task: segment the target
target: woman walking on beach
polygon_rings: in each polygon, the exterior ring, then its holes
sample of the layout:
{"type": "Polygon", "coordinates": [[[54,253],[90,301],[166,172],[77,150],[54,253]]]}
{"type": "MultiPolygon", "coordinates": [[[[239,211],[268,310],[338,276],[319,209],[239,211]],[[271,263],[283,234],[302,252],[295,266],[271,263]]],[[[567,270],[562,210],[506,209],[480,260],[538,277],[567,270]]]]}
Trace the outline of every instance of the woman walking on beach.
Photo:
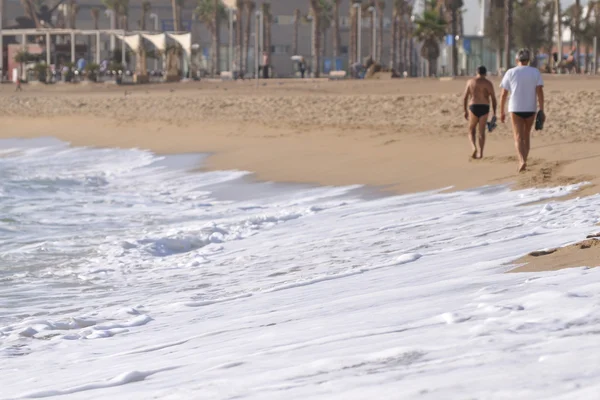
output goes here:
{"type": "Polygon", "coordinates": [[[530,149],[530,140],[531,130],[536,119],[537,103],[539,103],[539,116],[543,122],[545,118],[544,111],[544,104],[543,81],[540,71],[536,68],[529,66],[530,60],[530,51],[526,49],[520,49],[517,53],[517,67],[508,70],[505,74],[500,85],[502,89],[501,96],[501,120],[503,124],[506,119],[506,102],[509,92],[511,93],[508,107],[508,111],[511,115],[512,125],[516,147],[519,159],[519,165],[518,172],[522,172],[526,170],[527,166],[527,160],[530,149]]]}

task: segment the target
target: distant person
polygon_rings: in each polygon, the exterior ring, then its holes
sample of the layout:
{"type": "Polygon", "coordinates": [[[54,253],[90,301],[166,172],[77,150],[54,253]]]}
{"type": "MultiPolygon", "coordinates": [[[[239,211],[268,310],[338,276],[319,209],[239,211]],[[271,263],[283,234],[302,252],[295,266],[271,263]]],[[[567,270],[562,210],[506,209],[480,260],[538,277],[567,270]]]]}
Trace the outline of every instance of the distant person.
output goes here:
{"type": "Polygon", "coordinates": [[[262,72],[264,80],[269,78],[269,64],[270,60],[269,59],[269,55],[267,51],[263,51],[262,58],[262,72]]]}
{"type": "Polygon", "coordinates": [[[483,152],[485,144],[485,133],[486,125],[490,109],[490,97],[492,102],[493,116],[495,120],[497,105],[493,84],[486,78],[487,70],[485,66],[479,66],[477,69],[477,76],[467,82],[464,94],[464,115],[466,120],[469,121],[469,137],[472,148],[472,159],[483,159],[483,152]],[[476,134],[478,131],[478,136],[479,150],[477,147],[476,134]]]}
{"type": "Polygon", "coordinates": [[[527,160],[530,149],[530,140],[531,130],[536,119],[537,109],[537,103],[539,103],[539,118],[542,125],[545,120],[544,104],[543,80],[539,70],[529,66],[531,56],[529,49],[520,49],[516,55],[517,66],[506,71],[501,83],[501,122],[504,123],[506,119],[506,102],[510,91],[508,111],[511,115],[515,144],[519,159],[518,173],[527,170],[527,160]]]}
{"type": "Polygon", "coordinates": [[[306,63],[304,58],[302,57],[300,61],[299,62],[299,69],[301,74],[301,78],[304,79],[306,71],[306,63]]]}
{"type": "Polygon", "coordinates": [[[16,81],[16,87],[15,92],[17,91],[21,92],[22,90],[21,82],[21,78],[19,76],[16,81]]]}

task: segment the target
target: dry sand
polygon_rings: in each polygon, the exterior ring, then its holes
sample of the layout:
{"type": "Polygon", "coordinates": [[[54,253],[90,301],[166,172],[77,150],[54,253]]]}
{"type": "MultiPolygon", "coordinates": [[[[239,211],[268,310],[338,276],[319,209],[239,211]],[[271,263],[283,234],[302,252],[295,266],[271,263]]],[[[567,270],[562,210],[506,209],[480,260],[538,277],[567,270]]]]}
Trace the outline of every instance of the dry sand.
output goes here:
{"type": "MultiPolygon", "coordinates": [[[[600,177],[596,172],[600,154],[600,130],[596,125],[596,116],[600,114],[600,77],[545,76],[547,121],[544,131],[533,133],[530,172],[518,175],[510,124],[500,125],[488,138],[484,160],[471,161],[462,108],[462,94],[466,79],[440,81],[431,79],[342,81],[312,80],[263,80],[257,89],[254,82],[202,82],[139,86],[93,85],[88,84],[28,85],[18,94],[13,85],[0,85],[0,137],[28,137],[53,136],[78,145],[145,148],[158,153],[211,152],[207,169],[240,169],[256,172],[256,179],[333,185],[368,184],[398,193],[403,193],[448,187],[456,190],[488,184],[511,183],[516,187],[549,186],[585,181],[593,183],[576,195],[596,194],[600,177]]],[[[497,88],[499,79],[492,77],[497,88]]]]}

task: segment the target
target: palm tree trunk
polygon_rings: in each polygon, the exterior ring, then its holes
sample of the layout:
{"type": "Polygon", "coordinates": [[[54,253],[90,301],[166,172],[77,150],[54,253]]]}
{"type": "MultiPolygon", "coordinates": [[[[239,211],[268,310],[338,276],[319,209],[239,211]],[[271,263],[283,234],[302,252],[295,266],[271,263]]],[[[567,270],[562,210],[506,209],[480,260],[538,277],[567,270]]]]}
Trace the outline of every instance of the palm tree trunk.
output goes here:
{"type": "Polygon", "coordinates": [[[340,0],[333,0],[333,13],[332,20],[333,38],[332,51],[332,55],[334,59],[334,70],[337,70],[336,65],[335,59],[339,58],[339,54],[341,39],[339,21],[339,12],[340,0]]]}
{"type": "Polygon", "coordinates": [[[398,66],[396,53],[397,55],[398,37],[397,37],[399,26],[399,13],[397,8],[395,7],[393,11],[392,26],[391,34],[390,59],[390,67],[393,73],[395,72],[398,73],[398,66]]]}
{"type": "Polygon", "coordinates": [[[236,53],[235,58],[238,72],[243,70],[243,3],[240,1],[238,1],[236,11],[236,53]]]}
{"type": "Polygon", "coordinates": [[[376,45],[376,40],[374,26],[375,28],[375,14],[372,12],[370,12],[370,36],[369,34],[370,42],[370,52],[371,58],[375,61],[377,60],[376,45]]]}
{"type": "Polygon", "coordinates": [[[504,57],[504,66],[507,71],[510,67],[511,63],[510,56],[511,58],[512,40],[512,30],[513,8],[513,0],[505,0],[505,9],[504,32],[505,36],[504,57]]]}
{"type": "Polygon", "coordinates": [[[396,59],[395,62],[398,67],[401,74],[406,70],[406,65],[404,57],[405,55],[403,48],[405,45],[404,36],[405,38],[405,32],[407,28],[404,19],[402,15],[399,15],[399,25],[398,29],[396,33],[396,47],[395,51],[396,55],[396,59]]]}
{"type": "Polygon", "coordinates": [[[562,36],[563,32],[562,31],[562,21],[561,23],[562,14],[560,6],[560,0],[555,0],[555,9],[557,20],[557,51],[558,59],[557,72],[562,68],[562,58],[563,53],[562,36]]]}
{"type": "Polygon", "coordinates": [[[581,27],[580,24],[580,19],[582,11],[581,7],[580,0],[575,0],[576,11],[574,19],[576,36],[575,35],[576,45],[575,67],[577,73],[580,73],[580,40],[581,40],[579,32],[581,27]]]}
{"type": "Polygon", "coordinates": [[[381,65],[383,65],[383,43],[384,21],[384,9],[385,3],[381,1],[377,1],[377,11],[379,28],[377,32],[377,50],[378,60],[381,65]]]}
{"type": "Polygon", "coordinates": [[[267,73],[269,69],[270,70],[272,50],[272,28],[271,30],[272,17],[269,9],[264,15],[264,39],[263,50],[267,55],[267,73]]]}
{"type": "Polygon", "coordinates": [[[313,77],[317,78],[320,77],[321,51],[321,42],[320,44],[321,32],[320,26],[321,24],[321,12],[318,0],[310,0],[311,13],[313,17],[312,26],[312,54],[313,52],[312,67],[313,77]]]}
{"type": "MultiPolygon", "coordinates": [[[[458,19],[457,11],[454,6],[451,11],[451,25],[453,39],[452,40],[452,75],[457,77],[458,73],[458,51],[456,38],[458,35],[458,23],[457,19],[458,19]]],[[[506,0],[511,1],[513,0],[506,0]]]]}
{"type": "Polygon", "coordinates": [[[245,10],[247,14],[246,17],[246,24],[245,28],[246,28],[244,39],[243,50],[243,68],[244,73],[248,73],[248,65],[249,49],[252,26],[253,16],[255,5],[253,1],[246,1],[245,6],[245,10]]]}
{"type": "Polygon", "coordinates": [[[357,62],[357,25],[358,21],[357,8],[350,6],[350,32],[349,55],[349,59],[348,64],[349,66],[357,62]]]}
{"type": "Polygon", "coordinates": [[[213,0],[213,12],[212,23],[213,27],[212,36],[212,54],[213,52],[212,73],[213,77],[217,77],[219,75],[220,67],[220,21],[219,10],[220,0],[213,0]]]}
{"type": "Polygon", "coordinates": [[[178,14],[179,7],[178,5],[178,1],[176,0],[171,0],[171,4],[173,17],[174,25],[174,31],[180,31],[181,28],[179,23],[180,21],[178,14]]]}
{"type": "Polygon", "coordinates": [[[293,55],[298,55],[298,46],[299,30],[301,15],[300,9],[296,9],[294,12],[294,19],[293,38],[292,51],[293,55]]]}

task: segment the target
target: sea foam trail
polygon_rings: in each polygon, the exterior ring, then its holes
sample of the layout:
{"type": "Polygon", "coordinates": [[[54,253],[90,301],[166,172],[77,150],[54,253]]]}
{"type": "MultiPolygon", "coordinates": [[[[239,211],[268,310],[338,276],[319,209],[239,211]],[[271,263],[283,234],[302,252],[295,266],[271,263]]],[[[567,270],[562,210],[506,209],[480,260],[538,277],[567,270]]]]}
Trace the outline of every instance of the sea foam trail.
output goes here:
{"type": "Polygon", "coordinates": [[[575,242],[594,230],[600,219],[600,195],[558,202],[551,199],[572,192],[578,186],[512,191],[502,185],[449,193],[438,191],[400,196],[363,196],[360,188],[315,188],[304,185],[252,184],[239,171],[191,172],[202,157],[161,157],[139,150],[69,148],[60,143],[15,142],[0,160],[0,399],[64,396],[70,399],[227,398],[286,399],[442,398],[531,399],[587,398],[600,390],[596,334],[600,329],[598,270],[581,268],[545,273],[504,274],[512,260],[531,251],[575,242]]]}

